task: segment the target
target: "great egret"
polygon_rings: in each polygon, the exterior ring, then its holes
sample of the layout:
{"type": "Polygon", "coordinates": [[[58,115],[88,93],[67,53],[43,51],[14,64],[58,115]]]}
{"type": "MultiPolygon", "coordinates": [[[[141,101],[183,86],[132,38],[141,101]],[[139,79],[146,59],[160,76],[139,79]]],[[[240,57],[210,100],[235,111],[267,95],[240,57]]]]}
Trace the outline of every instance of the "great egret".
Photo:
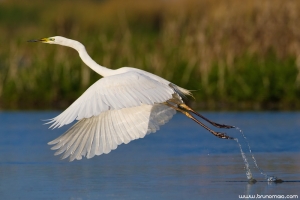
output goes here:
{"type": "Polygon", "coordinates": [[[88,55],[84,46],[80,42],[59,36],[55,36],[36,40],[30,40],[27,42],[40,42],[50,44],[56,44],[70,47],[78,51],[80,57],[86,65],[103,77],[91,86],[72,104],[62,113],[48,122],[51,124],[50,128],[57,128],[77,120],[79,121],[62,135],[47,144],[54,145],[51,149],[56,150],[55,156],[63,153],[62,160],[68,157],[72,162],[74,159],[81,160],[83,155],[90,159],[96,155],[106,154],[115,149],[122,143],[126,144],[135,139],[142,138],[147,134],[158,131],[160,125],[167,123],[177,111],[181,112],[196,122],[217,137],[225,139],[234,139],[223,133],[217,132],[212,130],[192,116],[190,113],[195,114],[218,128],[233,128],[234,126],[220,124],[213,122],[196,112],[185,104],[183,98],[186,95],[191,95],[190,91],[180,87],[160,77],[148,72],[135,68],[125,67],[115,70],[109,69],[98,64],[88,55]]]}

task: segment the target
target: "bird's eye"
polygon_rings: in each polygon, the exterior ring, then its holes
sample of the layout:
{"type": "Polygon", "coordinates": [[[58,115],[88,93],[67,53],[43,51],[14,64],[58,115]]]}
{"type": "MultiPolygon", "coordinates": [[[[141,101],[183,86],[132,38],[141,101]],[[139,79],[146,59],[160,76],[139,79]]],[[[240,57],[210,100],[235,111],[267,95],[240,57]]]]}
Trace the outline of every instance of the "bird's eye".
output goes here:
{"type": "Polygon", "coordinates": [[[50,41],[55,41],[55,39],[53,38],[49,38],[50,41]]]}

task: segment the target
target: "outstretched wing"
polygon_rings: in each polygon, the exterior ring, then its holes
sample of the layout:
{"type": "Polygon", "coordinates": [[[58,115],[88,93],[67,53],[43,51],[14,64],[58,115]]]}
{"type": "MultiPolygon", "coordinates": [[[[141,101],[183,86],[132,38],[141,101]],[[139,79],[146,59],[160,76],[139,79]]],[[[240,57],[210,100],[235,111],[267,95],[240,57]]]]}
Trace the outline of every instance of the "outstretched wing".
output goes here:
{"type": "MultiPolygon", "coordinates": [[[[53,123],[49,128],[54,128],[63,126],[72,122],[75,120],[82,120],[80,119],[95,117],[104,112],[110,110],[115,110],[140,106],[144,104],[147,105],[153,105],[156,103],[162,103],[172,98],[172,96],[175,92],[173,88],[168,85],[157,81],[143,74],[133,71],[102,78],[91,86],[71,105],[63,112],[55,118],[51,119],[48,123],[53,123]]],[[[77,123],[83,123],[82,121],[77,123]]]]}
{"type": "Polygon", "coordinates": [[[94,116],[88,119],[82,119],[74,125],[66,132],[56,139],[47,144],[54,145],[51,149],[56,150],[55,156],[63,153],[62,159],[69,157],[71,162],[75,159],[80,160],[84,156],[91,158],[96,155],[107,154],[112,150],[116,149],[118,145],[124,143],[126,144],[135,139],[142,138],[147,134],[158,131],[160,125],[162,125],[168,122],[176,112],[174,109],[162,104],[157,104],[153,105],[141,105],[136,107],[124,108],[117,110],[108,110],[97,116],[94,116]]]}

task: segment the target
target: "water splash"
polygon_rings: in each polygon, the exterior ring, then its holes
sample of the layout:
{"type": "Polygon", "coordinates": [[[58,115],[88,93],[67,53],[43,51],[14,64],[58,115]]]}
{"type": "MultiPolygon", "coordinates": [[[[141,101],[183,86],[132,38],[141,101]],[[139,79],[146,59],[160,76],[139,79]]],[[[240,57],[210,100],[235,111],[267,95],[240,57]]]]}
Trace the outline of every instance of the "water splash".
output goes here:
{"type": "Polygon", "coordinates": [[[234,139],[237,143],[239,146],[241,153],[243,159],[245,164],[246,170],[246,175],[248,180],[252,180],[253,178],[249,165],[249,164],[246,157],[245,153],[243,152],[241,144],[239,143],[237,138],[234,138],[234,139]]]}
{"type": "MultiPolygon", "coordinates": [[[[255,166],[268,182],[278,182],[276,181],[281,180],[274,176],[270,176],[265,173],[258,165],[256,160],[253,154],[249,143],[245,135],[242,130],[238,127],[235,127],[237,131],[238,130],[240,132],[247,144],[248,148],[249,151],[253,161],[255,165],[255,166]]],[[[233,139],[237,142],[240,148],[241,153],[246,167],[246,173],[248,180],[253,179],[252,174],[249,167],[249,164],[246,157],[244,152],[243,152],[241,144],[239,143],[237,138],[233,139]]]]}

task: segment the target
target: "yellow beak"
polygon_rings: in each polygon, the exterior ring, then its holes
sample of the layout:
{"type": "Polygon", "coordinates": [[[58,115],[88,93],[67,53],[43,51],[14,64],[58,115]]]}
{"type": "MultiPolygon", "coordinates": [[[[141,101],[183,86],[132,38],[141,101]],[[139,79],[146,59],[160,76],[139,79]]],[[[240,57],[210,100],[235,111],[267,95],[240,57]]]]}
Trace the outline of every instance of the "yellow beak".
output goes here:
{"type": "Polygon", "coordinates": [[[40,38],[42,39],[37,39],[29,40],[26,42],[47,42],[50,40],[47,38],[40,38]]]}

